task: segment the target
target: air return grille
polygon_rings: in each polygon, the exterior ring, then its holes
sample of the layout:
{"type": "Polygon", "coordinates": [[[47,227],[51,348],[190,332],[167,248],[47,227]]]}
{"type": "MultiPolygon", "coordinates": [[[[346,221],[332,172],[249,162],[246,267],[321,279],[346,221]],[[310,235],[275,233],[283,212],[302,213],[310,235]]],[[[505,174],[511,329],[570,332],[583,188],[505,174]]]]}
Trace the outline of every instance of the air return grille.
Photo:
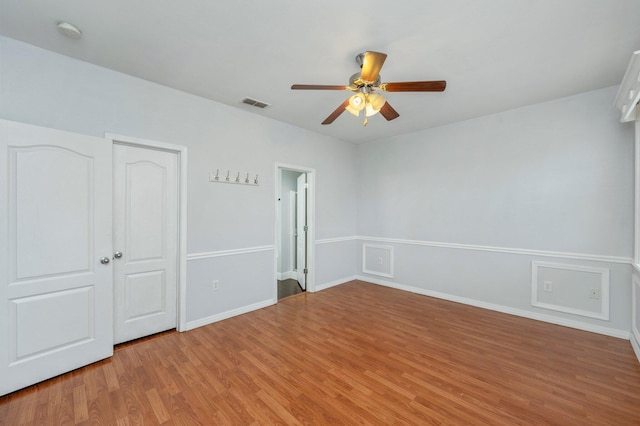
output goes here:
{"type": "Polygon", "coordinates": [[[250,98],[246,98],[242,99],[242,103],[257,107],[262,109],[267,107],[270,105],[266,103],[255,99],[250,98]]]}

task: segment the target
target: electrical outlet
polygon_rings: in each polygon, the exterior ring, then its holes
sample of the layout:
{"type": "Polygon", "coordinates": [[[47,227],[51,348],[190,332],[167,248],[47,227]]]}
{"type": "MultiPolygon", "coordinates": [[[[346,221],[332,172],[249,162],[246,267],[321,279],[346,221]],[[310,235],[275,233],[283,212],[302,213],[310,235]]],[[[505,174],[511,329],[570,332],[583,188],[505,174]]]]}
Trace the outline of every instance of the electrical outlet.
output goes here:
{"type": "Polygon", "coordinates": [[[552,292],[552,282],[550,281],[544,281],[543,284],[543,290],[546,292],[552,292]]]}
{"type": "Polygon", "coordinates": [[[219,290],[219,280],[214,280],[212,283],[212,289],[215,291],[219,290]]]}
{"type": "Polygon", "coordinates": [[[600,298],[600,290],[596,288],[591,288],[590,291],[589,298],[592,299],[599,300],[600,298]]]}

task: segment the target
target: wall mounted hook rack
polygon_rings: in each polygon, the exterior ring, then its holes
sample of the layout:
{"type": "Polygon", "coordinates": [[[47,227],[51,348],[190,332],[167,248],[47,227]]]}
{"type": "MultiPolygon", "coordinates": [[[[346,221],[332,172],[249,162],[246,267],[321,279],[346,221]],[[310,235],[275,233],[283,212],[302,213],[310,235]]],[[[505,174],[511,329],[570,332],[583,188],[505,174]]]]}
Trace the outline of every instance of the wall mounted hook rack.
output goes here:
{"type": "Polygon", "coordinates": [[[215,173],[210,171],[209,176],[209,182],[226,183],[239,184],[244,185],[255,186],[259,186],[259,175],[255,173],[255,178],[252,179],[250,173],[246,173],[246,176],[243,180],[241,177],[241,172],[234,173],[235,177],[232,177],[231,171],[229,169],[224,176],[220,176],[220,171],[218,168],[215,173]]]}

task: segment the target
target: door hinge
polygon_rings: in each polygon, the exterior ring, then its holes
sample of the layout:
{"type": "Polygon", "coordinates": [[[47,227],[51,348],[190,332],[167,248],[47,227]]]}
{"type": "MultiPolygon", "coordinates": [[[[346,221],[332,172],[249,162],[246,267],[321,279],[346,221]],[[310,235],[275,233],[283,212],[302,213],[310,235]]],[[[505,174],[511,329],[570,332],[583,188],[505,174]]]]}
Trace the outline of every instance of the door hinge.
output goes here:
{"type": "Polygon", "coordinates": [[[308,270],[309,269],[305,268],[304,267],[303,272],[305,275],[308,274],[308,270]]]}
{"type": "Polygon", "coordinates": [[[307,183],[305,183],[304,186],[305,189],[308,189],[309,188],[309,184],[307,183]]]}
{"type": "Polygon", "coordinates": [[[308,232],[308,227],[306,224],[303,228],[304,233],[305,232],[308,232]]]}

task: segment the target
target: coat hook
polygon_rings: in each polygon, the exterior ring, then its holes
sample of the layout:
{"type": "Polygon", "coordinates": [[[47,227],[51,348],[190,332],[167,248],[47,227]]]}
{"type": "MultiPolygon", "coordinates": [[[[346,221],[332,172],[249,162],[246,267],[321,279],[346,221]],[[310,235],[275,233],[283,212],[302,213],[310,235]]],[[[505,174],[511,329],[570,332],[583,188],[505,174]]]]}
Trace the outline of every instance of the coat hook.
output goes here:
{"type": "Polygon", "coordinates": [[[234,183],[238,184],[255,185],[259,185],[259,175],[255,173],[255,179],[251,179],[251,173],[246,171],[246,175],[242,171],[234,172],[235,177],[231,178],[231,170],[227,170],[226,176],[220,176],[220,169],[216,169],[215,176],[213,172],[209,172],[209,181],[211,182],[234,183]]]}

